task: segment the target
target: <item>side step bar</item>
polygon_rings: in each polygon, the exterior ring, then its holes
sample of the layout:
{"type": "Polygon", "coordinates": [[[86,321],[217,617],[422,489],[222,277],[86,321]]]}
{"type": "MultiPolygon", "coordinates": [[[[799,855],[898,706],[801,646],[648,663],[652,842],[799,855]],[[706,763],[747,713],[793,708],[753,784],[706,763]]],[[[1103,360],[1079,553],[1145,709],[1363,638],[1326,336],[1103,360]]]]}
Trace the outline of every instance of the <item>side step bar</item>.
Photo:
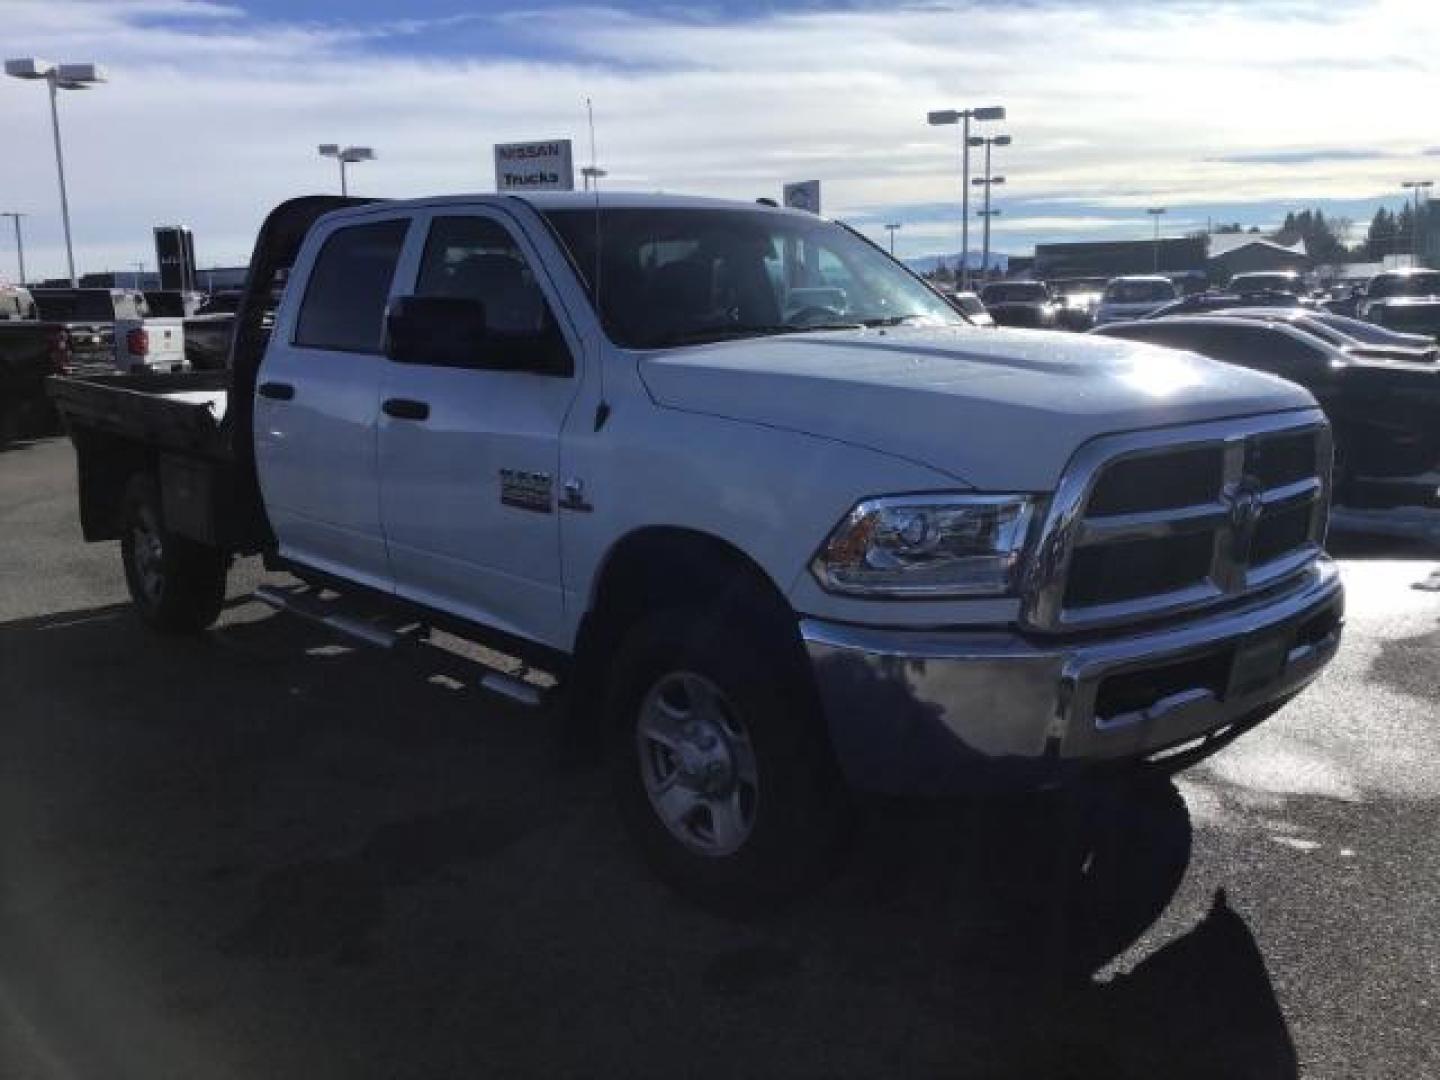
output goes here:
{"type": "Polygon", "coordinates": [[[326,626],[346,636],[375,647],[392,650],[401,642],[401,635],[378,625],[353,616],[327,611],[324,604],[306,595],[263,584],[254,591],[254,598],[278,610],[285,611],[326,626]]]}
{"type": "MultiPolygon", "coordinates": [[[[363,644],[392,651],[404,643],[420,643],[414,635],[397,632],[377,623],[358,616],[333,610],[333,604],[319,600],[313,589],[288,589],[263,584],[254,591],[253,598],[276,609],[324,626],[363,644]]],[[[486,669],[477,682],[480,687],[525,708],[535,709],[544,705],[547,693],[545,688],[472,660],[468,661],[486,669]]]]}

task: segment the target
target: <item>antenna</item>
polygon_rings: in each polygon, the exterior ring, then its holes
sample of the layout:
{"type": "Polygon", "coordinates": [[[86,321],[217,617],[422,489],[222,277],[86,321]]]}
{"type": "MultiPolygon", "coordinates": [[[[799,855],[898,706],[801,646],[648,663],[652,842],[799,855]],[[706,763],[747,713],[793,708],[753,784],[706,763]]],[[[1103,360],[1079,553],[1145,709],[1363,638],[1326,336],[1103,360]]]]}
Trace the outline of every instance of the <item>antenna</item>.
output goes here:
{"type": "MultiPolygon", "coordinates": [[[[601,305],[601,239],[600,180],[603,175],[597,164],[595,129],[593,103],[587,95],[586,104],[590,143],[590,165],[588,172],[593,193],[593,214],[594,218],[592,296],[596,316],[603,328],[603,309],[601,305]]],[[[609,417],[611,409],[605,391],[605,360],[604,351],[600,349],[598,362],[599,396],[594,419],[594,432],[600,431],[609,417]]]]}

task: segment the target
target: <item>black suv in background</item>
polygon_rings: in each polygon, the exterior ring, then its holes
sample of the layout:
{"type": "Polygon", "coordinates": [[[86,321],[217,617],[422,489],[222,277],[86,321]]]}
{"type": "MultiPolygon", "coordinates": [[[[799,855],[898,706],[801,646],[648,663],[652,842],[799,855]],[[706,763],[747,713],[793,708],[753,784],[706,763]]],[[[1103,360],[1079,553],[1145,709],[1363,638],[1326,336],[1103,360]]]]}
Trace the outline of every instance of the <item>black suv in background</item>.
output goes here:
{"type": "Polygon", "coordinates": [[[1057,306],[1048,286],[1044,282],[1032,281],[987,283],[980,291],[980,298],[996,323],[1002,326],[1050,329],[1055,327],[1057,320],[1057,306]]]}
{"type": "Polygon", "coordinates": [[[1382,507],[1409,505],[1440,507],[1440,367],[1435,362],[1371,358],[1363,347],[1338,346],[1288,320],[1215,315],[1175,317],[1106,325],[1093,333],[1164,345],[1281,376],[1309,389],[1329,417],[1335,434],[1334,481],[1337,499],[1351,506],[1382,507]]]}

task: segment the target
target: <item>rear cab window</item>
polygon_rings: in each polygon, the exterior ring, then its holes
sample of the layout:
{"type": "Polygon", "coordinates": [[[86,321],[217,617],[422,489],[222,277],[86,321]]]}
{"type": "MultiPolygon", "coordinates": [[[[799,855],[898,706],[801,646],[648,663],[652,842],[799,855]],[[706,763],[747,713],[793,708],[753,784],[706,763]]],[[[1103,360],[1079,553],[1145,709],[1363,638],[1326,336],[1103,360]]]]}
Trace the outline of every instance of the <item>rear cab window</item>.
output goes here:
{"type": "Polygon", "coordinates": [[[346,352],[377,354],[382,351],[386,305],[410,221],[407,217],[338,227],[325,240],[310,270],[291,343],[297,347],[346,352]]]}

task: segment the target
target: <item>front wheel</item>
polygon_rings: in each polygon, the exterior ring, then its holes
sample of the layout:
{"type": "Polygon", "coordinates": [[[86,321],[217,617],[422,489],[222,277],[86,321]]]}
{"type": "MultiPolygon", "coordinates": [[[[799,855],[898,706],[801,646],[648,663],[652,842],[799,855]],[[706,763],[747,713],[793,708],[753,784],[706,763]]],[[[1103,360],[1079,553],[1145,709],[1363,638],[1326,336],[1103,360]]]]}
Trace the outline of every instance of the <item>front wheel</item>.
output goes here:
{"type": "Polygon", "coordinates": [[[617,801],[626,824],[652,868],[662,879],[700,904],[740,915],[779,903],[816,883],[833,865],[847,835],[848,807],[799,665],[786,660],[790,651],[771,642],[760,627],[719,621],[694,612],[664,612],[646,618],[629,632],[617,658],[607,702],[615,736],[612,764],[617,801]]]}
{"type": "Polygon", "coordinates": [[[158,489],[151,476],[140,474],[130,479],[124,499],[121,547],[126,579],[132,600],[144,621],[163,633],[197,633],[216,621],[224,601],[228,558],[221,550],[177,536],[165,529],[158,489]]]}

